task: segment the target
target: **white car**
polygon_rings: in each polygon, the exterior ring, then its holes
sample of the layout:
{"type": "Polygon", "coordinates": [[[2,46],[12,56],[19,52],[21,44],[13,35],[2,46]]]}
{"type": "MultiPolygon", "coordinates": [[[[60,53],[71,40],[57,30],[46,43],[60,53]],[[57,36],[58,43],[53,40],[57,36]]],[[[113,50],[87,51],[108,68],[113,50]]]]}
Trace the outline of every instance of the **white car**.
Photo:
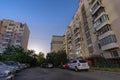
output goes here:
{"type": "Polygon", "coordinates": [[[89,70],[89,66],[87,62],[85,60],[81,60],[75,59],[77,60],[71,60],[68,64],[68,68],[71,69],[76,70],[74,71],[84,70],[88,71],[89,70]]]}
{"type": "Polygon", "coordinates": [[[53,68],[53,64],[48,63],[47,66],[49,68],[53,68]]]}

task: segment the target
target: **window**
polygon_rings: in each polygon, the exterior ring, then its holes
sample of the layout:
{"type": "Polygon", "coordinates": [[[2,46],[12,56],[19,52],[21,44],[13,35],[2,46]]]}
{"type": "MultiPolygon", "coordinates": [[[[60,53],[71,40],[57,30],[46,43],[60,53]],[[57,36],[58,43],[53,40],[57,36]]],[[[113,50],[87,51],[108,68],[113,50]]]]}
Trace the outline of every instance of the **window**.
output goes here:
{"type": "Polygon", "coordinates": [[[8,28],[8,30],[12,30],[12,28],[8,28]]]}
{"type": "Polygon", "coordinates": [[[89,52],[91,55],[94,51],[93,46],[89,47],[88,48],[89,52]]]}
{"type": "Polygon", "coordinates": [[[101,49],[101,46],[99,42],[98,45],[99,49],[101,49]]]}
{"type": "Polygon", "coordinates": [[[20,33],[23,33],[23,30],[19,30],[20,33]]]}
{"type": "Polygon", "coordinates": [[[17,44],[18,45],[13,45],[18,48],[21,46],[17,44]]]}
{"type": "Polygon", "coordinates": [[[117,42],[116,36],[114,35],[110,35],[100,40],[100,45],[102,46],[115,42],[117,42]]]}
{"type": "Polygon", "coordinates": [[[9,39],[6,39],[3,41],[8,42],[9,42],[9,39]]]}
{"type": "Polygon", "coordinates": [[[92,41],[90,37],[88,40],[87,38],[87,43],[88,45],[92,44],[92,41]]]}
{"type": "Polygon", "coordinates": [[[6,38],[10,38],[12,36],[9,35],[5,35],[6,38]]]}
{"type": "Polygon", "coordinates": [[[15,24],[9,24],[9,26],[15,26],[15,24]]]}
{"type": "Polygon", "coordinates": [[[2,44],[2,47],[7,47],[7,44],[2,44]]]}
{"type": "Polygon", "coordinates": [[[20,26],[20,28],[23,28],[24,27],[21,23],[20,26]]]}
{"type": "Polygon", "coordinates": [[[112,51],[111,52],[111,56],[114,58],[119,57],[118,51],[116,50],[112,51]]]}
{"type": "Polygon", "coordinates": [[[97,18],[101,13],[105,12],[105,10],[102,6],[93,16],[93,19],[97,18]]]}
{"type": "Polygon", "coordinates": [[[6,32],[6,35],[12,35],[12,32],[6,32]]]}
{"type": "Polygon", "coordinates": [[[97,2],[91,9],[93,13],[96,9],[97,9],[100,4],[97,0],[97,2]]]}
{"type": "Polygon", "coordinates": [[[21,43],[21,40],[16,40],[16,43],[21,43]]]}
{"type": "Polygon", "coordinates": [[[4,28],[7,28],[7,26],[4,26],[4,28]]]}
{"type": "Polygon", "coordinates": [[[91,36],[89,30],[86,34],[86,38],[89,38],[91,36]]]}
{"type": "Polygon", "coordinates": [[[96,27],[100,25],[102,23],[107,20],[109,20],[108,16],[106,15],[102,15],[98,20],[94,22],[94,27],[96,27]]]}

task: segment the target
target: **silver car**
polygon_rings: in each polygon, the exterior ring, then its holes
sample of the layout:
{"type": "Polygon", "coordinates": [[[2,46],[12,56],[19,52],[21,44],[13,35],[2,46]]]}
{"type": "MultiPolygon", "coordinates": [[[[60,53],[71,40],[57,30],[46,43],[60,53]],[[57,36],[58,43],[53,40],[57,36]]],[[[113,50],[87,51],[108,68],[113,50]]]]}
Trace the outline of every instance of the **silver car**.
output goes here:
{"type": "Polygon", "coordinates": [[[0,62],[0,68],[3,69],[3,68],[7,70],[11,70],[9,71],[14,74],[16,71],[17,70],[13,67],[7,65],[2,62],[0,62]]]}
{"type": "Polygon", "coordinates": [[[14,80],[14,76],[9,69],[1,68],[0,69],[0,80],[14,80]]]}

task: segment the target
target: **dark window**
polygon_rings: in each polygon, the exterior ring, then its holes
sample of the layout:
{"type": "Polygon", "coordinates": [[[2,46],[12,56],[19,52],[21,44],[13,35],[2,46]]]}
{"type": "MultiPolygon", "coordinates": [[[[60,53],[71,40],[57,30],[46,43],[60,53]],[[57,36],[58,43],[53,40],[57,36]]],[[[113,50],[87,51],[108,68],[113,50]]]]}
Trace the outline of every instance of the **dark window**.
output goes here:
{"type": "Polygon", "coordinates": [[[20,24],[20,28],[23,28],[23,26],[24,25],[20,24]]]}
{"type": "Polygon", "coordinates": [[[86,61],[84,60],[79,60],[80,63],[86,63],[86,61]]]}
{"type": "Polygon", "coordinates": [[[8,45],[6,44],[2,44],[3,47],[6,47],[8,45]]]}
{"type": "Polygon", "coordinates": [[[9,42],[9,39],[6,39],[3,41],[8,42],[9,42]]]}
{"type": "Polygon", "coordinates": [[[15,24],[9,24],[9,26],[15,26],[15,24]]]}
{"type": "Polygon", "coordinates": [[[4,28],[7,28],[7,26],[4,26],[4,28]]]}
{"type": "Polygon", "coordinates": [[[87,43],[88,45],[92,43],[92,41],[90,37],[88,40],[87,38],[87,43]]]}
{"type": "Polygon", "coordinates": [[[100,50],[101,48],[101,46],[98,42],[98,46],[100,50]]]}
{"type": "Polygon", "coordinates": [[[75,60],[71,63],[76,63],[78,61],[75,60]]]}
{"type": "Polygon", "coordinates": [[[116,36],[114,35],[110,35],[100,40],[100,45],[102,46],[106,45],[110,43],[117,42],[116,36]]]}
{"type": "Polygon", "coordinates": [[[94,51],[93,46],[89,47],[88,48],[89,52],[91,55],[94,51]]]}
{"type": "Polygon", "coordinates": [[[118,51],[116,50],[112,51],[111,50],[111,54],[113,58],[119,57],[118,51]]]}
{"type": "Polygon", "coordinates": [[[20,40],[16,40],[16,43],[20,43],[22,41],[20,40]]]}

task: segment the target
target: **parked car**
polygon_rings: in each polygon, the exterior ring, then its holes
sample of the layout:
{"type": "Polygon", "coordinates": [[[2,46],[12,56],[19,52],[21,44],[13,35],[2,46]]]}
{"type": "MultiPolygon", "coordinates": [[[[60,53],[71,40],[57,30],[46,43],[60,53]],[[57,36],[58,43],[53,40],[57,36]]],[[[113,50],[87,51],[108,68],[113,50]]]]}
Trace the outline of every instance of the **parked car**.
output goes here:
{"type": "Polygon", "coordinates": [[[47,64],[47,68],[53,68],[53,64],[49,63],[47,64]]]}
{"type": "Polygon", "coordinates": [[[14,75],[10,72],[12,71],[3,67],[1,67],[0,70],[0,80],[14,80],[14,75]]]}
{"type": "Polygon", "coordinates": [[[13,75],[16,71],[15,68],[7,65],[2,62],[0,62],[0,68],[3,69],[3,68],[7,70],[11,70],[10,71],[13,75]]]}
{"type": "Polygon", "coordinates": [[[87,62],[88,61],[83,60],[75,59],[77,60],[73,60],[68,63],[68,68],[71,69],[76,70],[74,71],[84,70],[88,71],[89,70],[89,66],[87,62]]]}
{"type": "Polygon", "coordinates": [[[21,66],[19,62],[11,61],[5,61],[7,62],[3,62],[7,65],[15,68],[17,72],[21,70],[21,66]]]}
{"type": "Polygon", "coordinates": [[[67,69],[68,68],[68,64],[67,61],[65,61],[61,63],[61,68],[63,69],[67,69]]]}
{"type": "Polygon", "coordinates": [[[44,63],[40,65],[42,66],[40,67],[45,68],[53,68],[53,64],[49,63],[44,63]]]}
{"type": "Polygon", "coordinates": [[[27,68],[27,64],[23,64],[22,62],[21,67],[22,65],[22,69],[26,69],[27,68]]]}

